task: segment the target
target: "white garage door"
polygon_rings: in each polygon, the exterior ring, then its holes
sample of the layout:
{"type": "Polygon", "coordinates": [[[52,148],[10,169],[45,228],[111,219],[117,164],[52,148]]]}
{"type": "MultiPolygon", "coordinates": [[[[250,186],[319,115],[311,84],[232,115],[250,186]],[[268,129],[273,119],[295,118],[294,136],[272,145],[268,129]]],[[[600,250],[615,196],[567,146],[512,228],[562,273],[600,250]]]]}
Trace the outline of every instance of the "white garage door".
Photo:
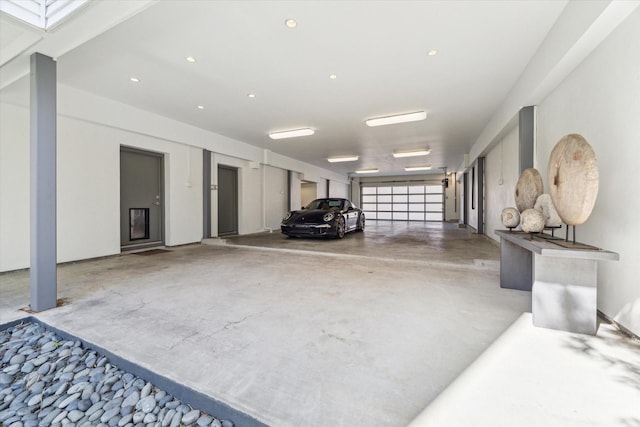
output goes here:
{"type": "Polygon", "coordinates": [[[361,198],[362,208],[367,219],[403,221],[444,221],[444,197],[442,184],[432,182],[416,183],[412,182],[404,184],[400,183],[386,184],[364,184],[361,188],[361,198]]]}

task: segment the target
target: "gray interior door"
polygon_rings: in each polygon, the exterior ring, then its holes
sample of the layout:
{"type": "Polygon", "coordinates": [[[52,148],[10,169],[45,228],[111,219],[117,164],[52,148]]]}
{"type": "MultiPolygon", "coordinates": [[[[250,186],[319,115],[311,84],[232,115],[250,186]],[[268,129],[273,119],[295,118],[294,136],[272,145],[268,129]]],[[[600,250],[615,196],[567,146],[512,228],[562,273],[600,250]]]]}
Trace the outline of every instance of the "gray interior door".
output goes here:
{"type": "Polygon", "coordinates": [[[163,158],[160,154],[122,147],[120,154],[120,194],[121,246],[127,249],[132,249],[137,247],[156,246],[163,244],[163,158]]]}
{"type": "Polygon", "coordinates": [[[236,168],[220,165],[218,167],[218,236],[237,234],[238,215],[237,198],[238,193],[237,172],[236,168]]]}

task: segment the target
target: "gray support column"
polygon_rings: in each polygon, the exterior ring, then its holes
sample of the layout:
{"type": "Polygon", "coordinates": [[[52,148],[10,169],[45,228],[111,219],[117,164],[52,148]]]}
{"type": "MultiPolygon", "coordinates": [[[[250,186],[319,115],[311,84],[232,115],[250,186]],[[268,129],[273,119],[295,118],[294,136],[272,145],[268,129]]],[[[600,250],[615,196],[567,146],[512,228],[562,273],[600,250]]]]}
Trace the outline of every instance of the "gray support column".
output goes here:
{"type": "Polygon", "coordinates": [[[469,220],[469,210],[468,212],[470,192],[474,190],[469,186],[469,173],[465,172],[463,176],[463,195],[462,199],[463,205],[462,211],[463,219],[463,225],[469,225],[468,218],[469,220]]]}
{"type": "Polygon", "coordinates": [[[525,169],[534,167],[534,156],[535,134],[535,106],[522,107],[519,113],[519,172],[522,173],[525,169]]]}
{"type": "Polygon", "coordinates": [[[37,312],[56,307],[57,295],[56,206],[56,62],[51,58],[35,52],[31,57],[30,110],[30,254],[30,309],[37,312]]]}
{"type": "Polygon", "coordinates": [[[484,209],[485,205],[484,188],[484,168],[485,158],[480,156],[477,160],[477,178],[476,176],[477,184],[477,216],[478,220],[477,227],[477,234],[484,234],[484,209]]]}
{"type": "Polygon", "coordinates": [[[287,196],[288,210],[294,209],[292,206],[292,190],[291,192],[292,186],[292,171],[288,169],[287,174],[287,196]]]}
{"type": "Polygon", "coordinates": [[[204,149],[203,152],[203,238],[207,238],[211,237],[211,165],[211,151],[204,149]]]}
{"type": "Polygon", "coordinates": [[[330,179],[327,179],[326,182],[326,197],[330,197],[330,179]]]}

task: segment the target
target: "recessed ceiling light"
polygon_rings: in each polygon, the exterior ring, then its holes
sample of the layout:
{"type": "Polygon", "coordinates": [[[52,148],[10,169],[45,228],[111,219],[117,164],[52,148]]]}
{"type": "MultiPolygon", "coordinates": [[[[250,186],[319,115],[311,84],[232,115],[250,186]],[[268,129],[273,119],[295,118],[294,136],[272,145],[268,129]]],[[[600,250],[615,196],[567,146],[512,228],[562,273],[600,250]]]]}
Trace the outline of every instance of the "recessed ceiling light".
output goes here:
{"type": "Polygon", "coordinates": [[[357,161],[359,158],[359,156],[355,155],[357,156],[349,156],[337,157],[333,157],[327,158],[328,162],[334,163],[335,162],[342,162],[357,161]]]}
{"type": "Polygon", "coordinates": [[[434,56],[439,52],[435,49],[430,49],[427,53],[428,56],[434,56]]]}
{"type": "Polygon", "coordinates": [[[303,129],[298,129],[286,131],[269,133],[269,137],[272,139],[280,139],[296,137],[314,135],[314,130],[307,128],[301,128],[303,129]]]}
{"type": "Polygon", "coordinates": [[[371,169],[364,169],[355,171],[355,173],[362,174],[372,173],[376,173],[380,170],[377,168],[373,168],[371,169]]]}
{"type": "Polygon", "coordinates": [[[285,22],[286,27],[292,29],[297,27],[297,22],[293,19],[289,18],[291,19],[287,19],[285,22]]]}
{"type": "Polygon", "coordinates": [[[252,98],[252,99],[256,97],[257,96],[253,93],[248,93],[247,96],[248,98],[252,98]]]}
{"type": "Polygon", "coordinates": [[[135,83],[139,83],[141,81],[138,78],[134,77],[130,77],[129,81],[130,79],[130,81],[135,83]]]}
{"type": "Polygon", "coordinates": [[[337,77],[337,75],[335,74],[330,74],[329,77],[330,79],[335,80],[337,77]]]}
{"type": "Polygon", "coordinates": [[[409,166],[404,168],[406,172],[407,171],[414,171],[429,170],[432,168],[431,165],[424,165],[422,166],[413,166],[409,167],[409,166]]]}
{"type": "Polygon", "coordinates": [[[204,106],[202,105],[198,105],[197,108],[201,110],[205,109],[204,108],[204,106]]]}
{"type": "Polygon", "coordinates": [[[418,121],[426,119],[427,115],[426,111],[419,111],[410,113],[382,117],[369,119],[365,121],[366,125],[371,127],[378,126],[418,121]]]}
{"type": "Polygon", "coordinates": [[[425,156],[430,154],[430,149],[422,149],[420,150],[409,151],[405,151],[397,152],[399,151],[394,151],[393,156],[395,158],[410,157],[419,156],[425,156]]]}
{"type": "Polygon", "coordinates": [[[187,62],[191,63],[195,63],[196,61],[196,59],[192,56],[188,56],[185,58],[187,62]]]}

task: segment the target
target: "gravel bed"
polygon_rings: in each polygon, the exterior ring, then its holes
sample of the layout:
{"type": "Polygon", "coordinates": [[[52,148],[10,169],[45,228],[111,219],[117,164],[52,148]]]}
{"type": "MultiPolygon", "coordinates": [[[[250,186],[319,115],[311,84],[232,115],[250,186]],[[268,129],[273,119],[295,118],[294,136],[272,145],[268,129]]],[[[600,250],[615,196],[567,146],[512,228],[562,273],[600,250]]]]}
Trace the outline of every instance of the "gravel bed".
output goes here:
{"type": "Polygon", "coordinates": [[[12,427],[59,426],[156,426],[169,427],[192,426],[233,427],[233,423],[227,420],[221,420],[195,409],[145,381],[112,365],[107,358],[92,350],[83,348],[81,342],[63,340],[39,324],[31,322],[19,324],[0,331],[0,426],[12,427]]]}

